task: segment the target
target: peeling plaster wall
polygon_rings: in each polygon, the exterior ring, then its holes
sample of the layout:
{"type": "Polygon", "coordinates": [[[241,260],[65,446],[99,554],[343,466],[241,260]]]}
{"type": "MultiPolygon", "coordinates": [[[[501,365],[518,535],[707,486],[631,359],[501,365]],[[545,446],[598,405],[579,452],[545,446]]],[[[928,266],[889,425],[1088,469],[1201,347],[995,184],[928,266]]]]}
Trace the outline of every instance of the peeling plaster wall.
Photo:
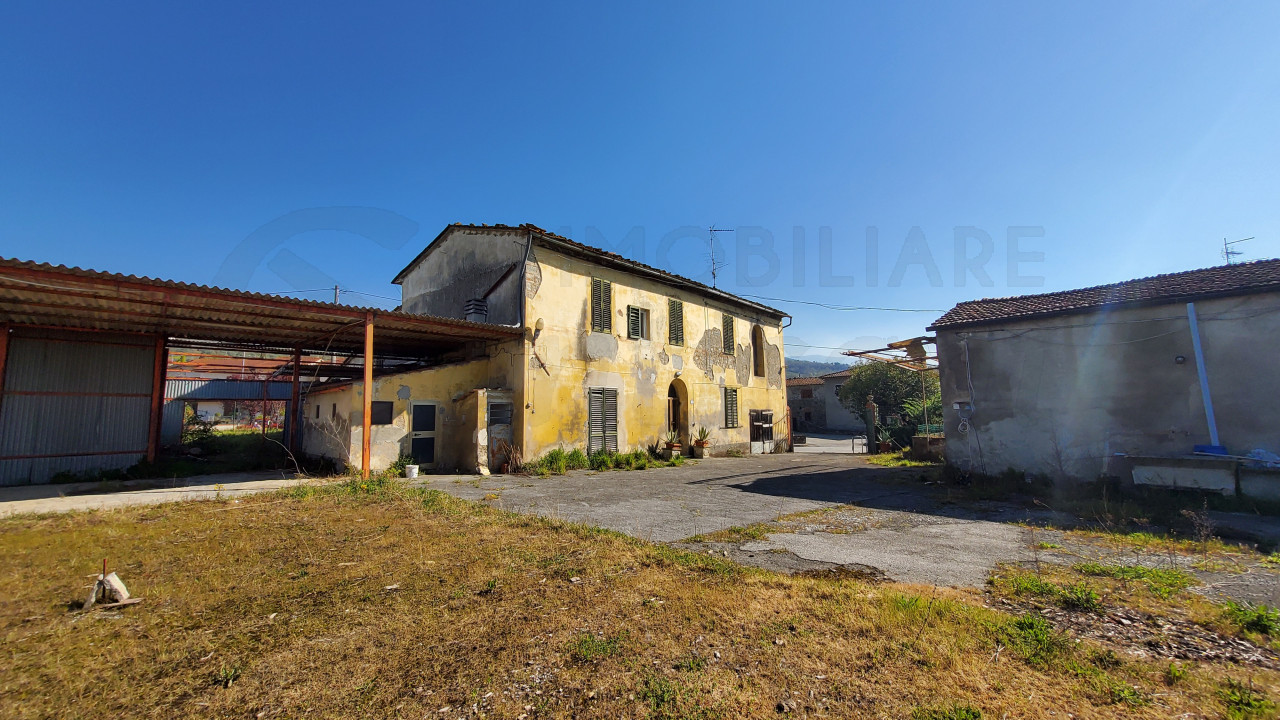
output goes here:
{"type": "Polygon", "coordinates": [[[488,323],[514,325],[520,322],[520,266],[524,260],[527,232],[519,229],[479,228],[475,229],[457,227],[438,240],[433,248],[402,280],[402,309],[407,312],[455,318],[465,318],[464,305],[468,300],[480,298],[501,279],[501,283],[488,297],[488,323]],[[503,280],[504,275],[514,264],[515,270],[503,280]]]}
{"type": "Polygon", "coordinates": [[[532,350],[528,346],[523,380],[517,383],[517,413],[524,403],[524,424],[515,431],[525,457],[534,457],[554,448],[587,447],[587,387],[612,387],[619,390],[619,445],[622,450],[648,446],[665,434],[668,390],[678,371],[688,391],[690,430],[702,424],[712,429],[713,452],[749,446],[748,410],[771,409],[780,432],[785,432],[786,406],[782,330],[778,322],[714,303],[691,291],[680,290],[536,246],[526,273],[526,320],[529,338],[539,318],[545,326],[532,350]],[[608,279],[613,285],[613,332],[606,334],[590,332],[590,278],[608,279]],[[667,298],[683,300],[686,346],[669,345],[667,298]],[[628,304],[650,310],[649,340],[634,340],[626,338],[628,304]],[[760,323],[766,343],[766,377],[752,376],[751,325],[760,323]],[[723,387],[739,387],[740,427],[724,428],[723,387]],[[736,318],[735,339],[739,341],[732,356],[721,353],[721,317],[726,309],[736,318]],[[535,349],[543,362],[532,356],[535,349]]]}
{"type": "MultiPolygon", "coordinates": [[[[373,401],[393,401],[393,424],[372,427],[370,467],[375,472],[389,467],[400,455],[410,452],[409,436],[411,405],[417,402],[429,402],[437,405],[436,466],[423,472],[483,472],[488,469],[479,461],[487,455],[485,432],[487,405],[476,400],[478,388],[510,389],[511,378],[519,373],[513,365],[520,355],[512,350],[519,342],[492,345],[486,358],[407,373],[383,376],[375,379],[373,401]]],[[[357,468],[361,465],[362,435],[363,382],[339,388],[310,394],[304,403],[303,448],[307,454],[328,457],[357,468]],[[338,406],[337,422],[329,419],[334,403],[338,406]],[[320,420],[315,420],[316,404],[320,407],[320,420]]]]}
{"type": "MultiPolygon", "coordinates": [[[[1191,453],[1193,445],[1210,443],[1185,303],[1140,308],[1121,308],[1104,313],[1078,314],[937,332],[947,459],[962,468],[998,473],[1008,468],[1063,478],[1093,479],[1116,469],[1109,463],[1115,453],[1175,457],[1191,453]],[[974,403],[969,433],[960,433],[956,402],[974,403]]],[[[1245,454],[1258,447],[1280,455],[1280,405],[1262,400],[1280,396],[1280,383],[1264,364],[1280,344],[1280,293],[1196,301],[1202,343],[1221,443],[1233,454],[1245,454]]]]}

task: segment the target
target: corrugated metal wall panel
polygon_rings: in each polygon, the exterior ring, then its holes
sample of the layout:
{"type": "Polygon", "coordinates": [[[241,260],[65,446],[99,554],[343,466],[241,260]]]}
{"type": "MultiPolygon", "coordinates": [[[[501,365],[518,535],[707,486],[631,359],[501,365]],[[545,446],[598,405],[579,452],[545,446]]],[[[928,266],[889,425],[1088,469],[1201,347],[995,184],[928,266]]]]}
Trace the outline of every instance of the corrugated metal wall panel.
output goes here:
{"type": "Polygon", "coordinates": [[[151,369],[155,348],[45,340],[32,338],[14,337],[10,342],[4,389],[6,393],[23,391],[62,392],[98,392],[151,394],[151,369]]]}
{"type": "Polygon", "coordinates": [[[169,400],[164,403],[162,416],[161,439],[161,445],[175,445],[181,441],[185,402],[180,400],[169,400]]]}
{"type": "Polygon", "coordinates": [[[70,342],[15,336],[10,343],[3,398],[0,402],[0,455],[12,458],[0,461],[0,485],[47,482],[52,475],[63,471],[79,473],[130,466],[145,456],[150,412],[150,393],[154,348],[86,342],[70,342]],[[25,457],[57,454],[64,457],[25,457]]]}
{"type": "Polygon", "coordinates": [[[0,410],[0,457],[146,450],[150,407],[150,399],[145,397],[61,396],[6,395],[0,410]]]}
{"type": "MultiPolygon", "coordinates": [[[[204,400],[262,400],[263,394],[262,381],[248,380],[196,380],[179,379],[166,381],[165,399],[204,400]]],[[[278,401],[291,399],[291,381],[268,381],[268,400],[278,401]]]]}
{"type": "Polygon", "coordinates": [[[96,455],[14,460],[0,460],[0,486],[6,486],[48,483],[50,479],[59,473],[65,472],[81,476],[106,470],[128,468],[145,459],[145,454],[122,454],[120,455],[96,455]]]}

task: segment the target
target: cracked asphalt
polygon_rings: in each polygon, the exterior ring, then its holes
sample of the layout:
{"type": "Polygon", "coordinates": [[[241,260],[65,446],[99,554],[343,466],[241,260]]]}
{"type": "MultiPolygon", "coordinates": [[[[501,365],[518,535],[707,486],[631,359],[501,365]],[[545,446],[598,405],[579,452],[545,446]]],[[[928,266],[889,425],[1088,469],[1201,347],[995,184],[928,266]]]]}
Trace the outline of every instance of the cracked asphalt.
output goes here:
{"type": "Polygon", "coordinates": [[[937,501],[922,486],[891,482],[893,475],[911,471],[883,469],[850,454],[796,454],[708,459],[678,467],[644,471],[578,472],[548,477],[501,476],[428,480],[429,485],[459,497],[485,501],[502,509],[600,526],[643,538],[721,554],[744,563],[789,572],[839,568],[907,583],[979,588],[997,563],[1031,560],[1027,530],[1009,521],[1033,519],[1025,509],[996,503],[962,506],[937,501]],[[691,536],[777,520],[784,516],[845,506],[857,507],[823,515],[821,525],[807,526],[803,518],[787,522],[793,532],[772,533],[762,540],[739,544],[680,543],[691,536]]]}

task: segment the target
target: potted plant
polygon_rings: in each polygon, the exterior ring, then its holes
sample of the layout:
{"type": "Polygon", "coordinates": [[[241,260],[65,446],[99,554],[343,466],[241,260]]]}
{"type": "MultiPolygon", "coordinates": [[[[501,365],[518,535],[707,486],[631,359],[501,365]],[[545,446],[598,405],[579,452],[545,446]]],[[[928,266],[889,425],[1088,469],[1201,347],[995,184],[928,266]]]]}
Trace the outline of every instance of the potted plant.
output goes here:
{"type": "Polygon", "coordinates": [[[680,454],[682,447],[678,433],[674,430],[668,432],[664,438],[664,445],[663,458],[669,461],[674,454],[680,454]]]}
{"type": "Polygon", "coordinates": [[[700,459],[705,457],[706,449],[710,444],[710,437],[711,433],[708,427],[704,426],[700,426],[693,442],[693,457],[700,459]]]}
{"type": "Polygon", "coordinates": [[[892,452],[893,449],[892,434],[887,428],[883,428],[878,431],[878,451],[881,453],[885,453],[892,452]]]}

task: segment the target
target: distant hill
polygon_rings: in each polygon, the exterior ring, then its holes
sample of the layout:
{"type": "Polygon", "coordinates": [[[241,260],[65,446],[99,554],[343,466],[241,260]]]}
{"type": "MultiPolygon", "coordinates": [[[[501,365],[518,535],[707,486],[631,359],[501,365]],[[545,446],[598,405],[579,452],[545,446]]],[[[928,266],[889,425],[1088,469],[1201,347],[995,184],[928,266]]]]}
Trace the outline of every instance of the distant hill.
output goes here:
{"type": "Polygon", "coordinates": [[[818,362],[806,360],[786,358],[786,374],[788,378],[814,377],[850,368],[850,363],[828,362],[818,362]]]}

